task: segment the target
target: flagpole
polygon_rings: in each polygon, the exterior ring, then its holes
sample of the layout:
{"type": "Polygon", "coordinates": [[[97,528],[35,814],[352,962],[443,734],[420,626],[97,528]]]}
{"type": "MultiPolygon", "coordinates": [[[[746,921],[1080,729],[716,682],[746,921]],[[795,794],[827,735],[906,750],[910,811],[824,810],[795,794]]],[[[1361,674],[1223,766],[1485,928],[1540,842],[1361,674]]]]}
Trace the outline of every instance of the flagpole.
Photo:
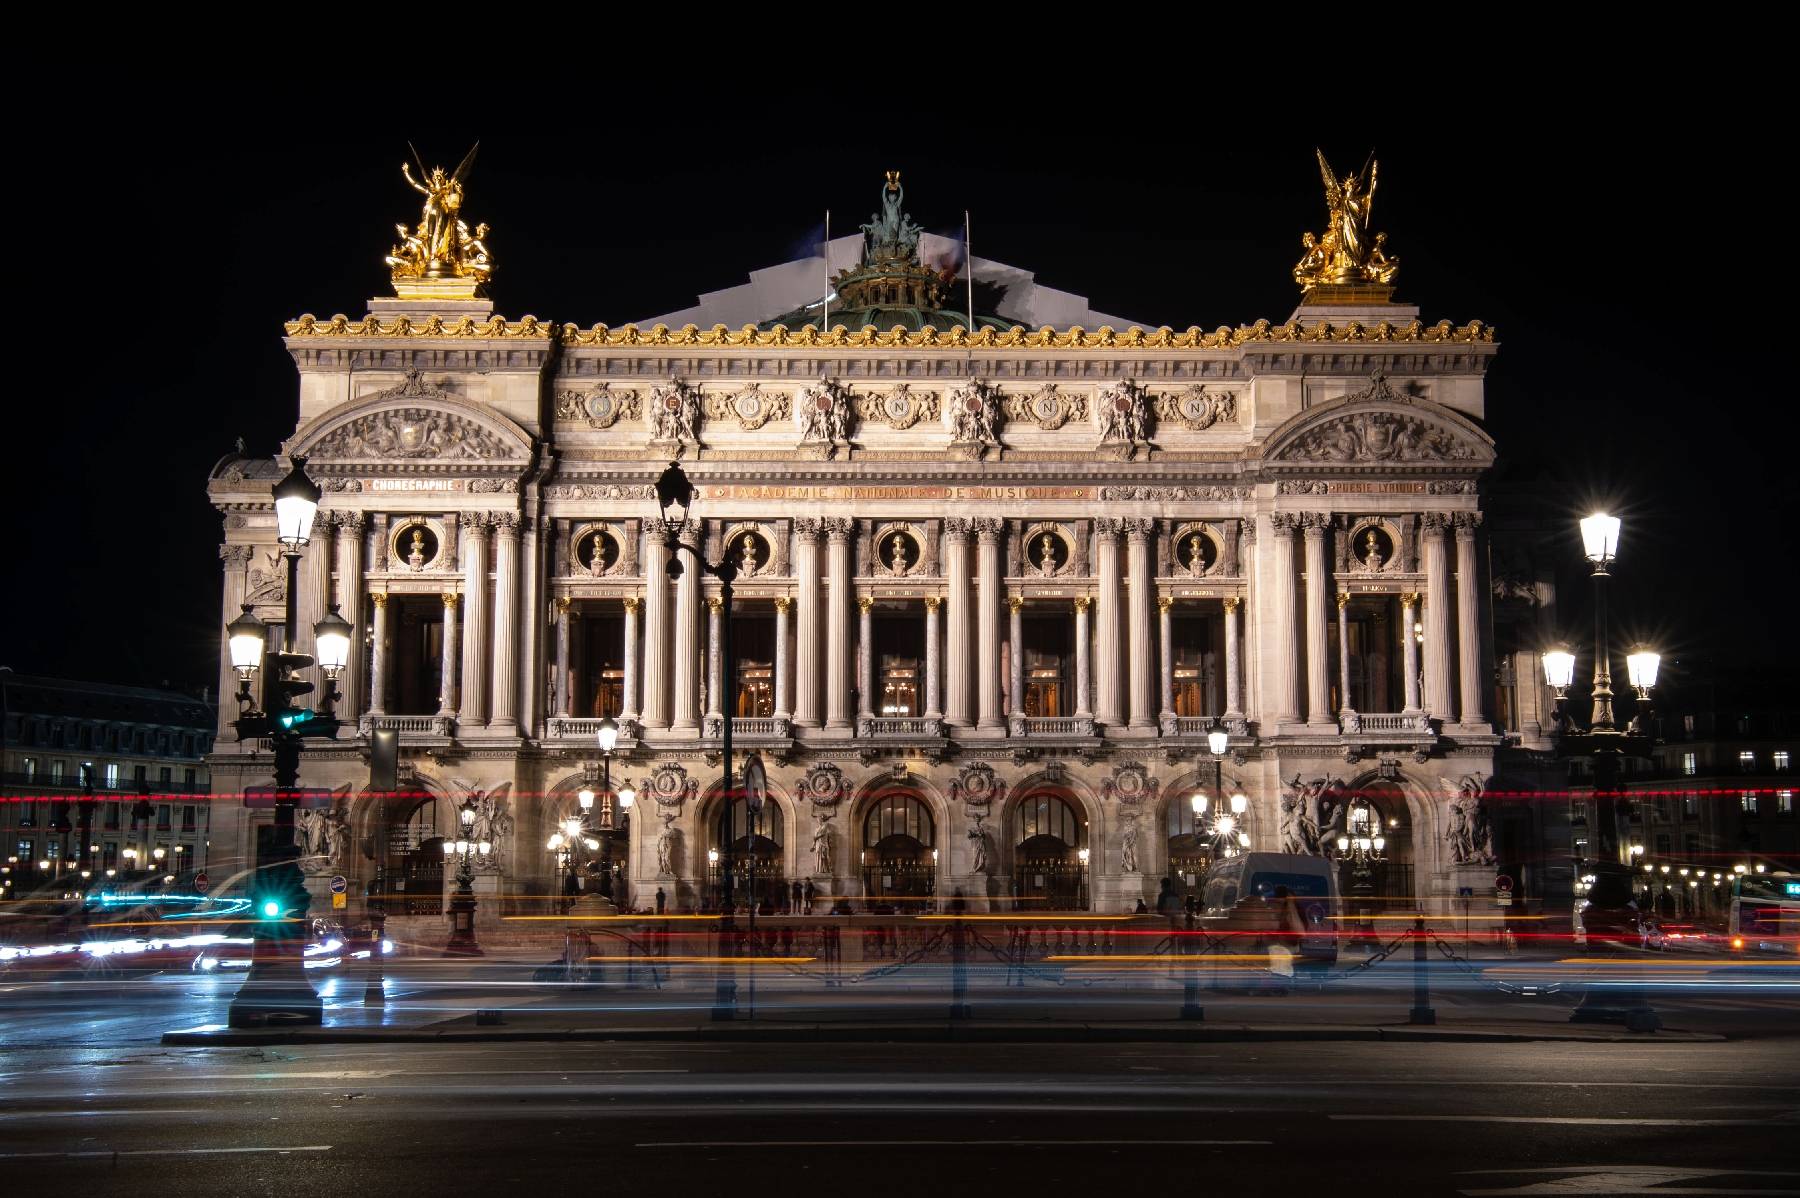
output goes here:
{"type": "Polygon", "coordinates": [[[829,209],[825,214],[823,255],[824,257],[823,320],[822,332],[830,333],[829,315],[830,282],[829,257],[830,236],[829,231],[829,209]]]}
{"type": "Polygon", "coordinates": [[[969,210],[965,210],[965,268],[967,275],[967,286],[968,304],[967,317],[969,334],[974,335],[974,325],[973,270],[971,221],[969,210]]]}

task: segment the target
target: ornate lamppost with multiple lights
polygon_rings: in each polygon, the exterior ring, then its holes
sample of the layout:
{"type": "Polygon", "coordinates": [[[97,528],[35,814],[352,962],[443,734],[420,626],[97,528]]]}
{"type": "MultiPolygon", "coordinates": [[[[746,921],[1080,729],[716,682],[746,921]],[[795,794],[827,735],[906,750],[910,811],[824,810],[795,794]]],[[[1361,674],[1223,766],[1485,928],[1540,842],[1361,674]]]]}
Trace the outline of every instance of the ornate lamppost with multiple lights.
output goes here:
{"type": "Polygon", "coordinates": [[[476,860],[484,861],[492,854],[493,846],[489,840],[473,840],[472,835],[477,815],[472,799],[459,809],[459,836],[454,840],[446,839],[443,843],[444,856],[457,858],[456,889],[449,903],[451,934],[444,951],[443,956],[483,956],[476,939],[475,918],[478,902],[473,889],[476,860]]]}
{"type": "MultiPolygon", "coordinates": [[[[1204,828],[1214,853],[1230,858],[1249,848],[1251,840],[1247,831],[1241,826],[1248,811],[1248,797],[1237,789],[1227,798],[1223,784],[1223,764],[1229,745],[1229,734],[1227,729],[1216,722],[1206,735],[1214,767],[1215,781],[1214,793],[1219,796],[1219,805],[1214,809],[1212,822],[1204,828]]],[[[1212,801],[1204,791],[1197,791],[1189,798],[1198,833],[1212,801]]]]}
{"type": "Polygon", "coordinates": [[[620,732],[619,724],[610,716],[601,720],[596,736],[601,758],[601,807],[596,820],[593,814],[597,794],[585,785],[577,794],[583,829],[598,833],[601,855],[598,892],[602,900],[616,905],[622,896],[615,895],[612,877],[612,836],[621,830],[625,832],[629,845],[630,813],[635,801],[635,791],[629,786],[623,786],[615,793],[610,782],[610,766],[620,732]]]}
{"type": "MultiPolygon", "coordinates": [[[[1620,762],[1627,755],[1650,757],[1653,739],[1648,733],[1650,692],[1656,681],[1660,657],[1648,648],[1636,647],[1627,654],[1628,678],[1636,694],[1638,714],[1623,728],[1615,720],[1606,589],[1619,544],[1620,519],[1598,512],[1579,521],[1585,556],[1592,566],[1594,597],[1594,659],[1590,719],[1585,731],[1576,726],[1566,707],[1576,663],[1575,653],[1560,645],[1542,654],[1545,679],[1556,695],[1556,752],[1559,757],[1592,759],[1595,816],[1595,858],[1581,876],[1585,897],[1580,913],[1589,940],[1624,939],[1641,947],[1647,934],[1646,923],[1634,902],[1634,872],[1621,830],[1620,762]]],[[[1572,1016],[1575,1021],[1621,1021],[1634,1030],[1653,1030],[1660,1024],[1638,990],[1618,990],[1603,1002],[1592,988],[1572,1016]]]]}
{"type": "Polygon", "coordinates": [[[303,972],[302,940],[309,897],[299,869],[295,829],[301,747],[307,738],[335,739],[339,724],[331,708],[339,695],[336,683],[347,662],[353,629],[334,606],[313,626],[319,665],[328,683],[317,710],[297,705],[314,688],[297,674],[315,664],[314,657],[295,651],[299,561],[309,541],[322,490],[305,472],[305,458],[295,456],[290,473],[272,487],[278,534],[286,564],[285,611],[280,650],[268,649],[268,629],[248,603],[226,629],[231,660],[239,678],[240,715],[233,725],[241,741],[267,739],[272,747],[275,784],[273,825],[258,829],[257,870],[251,889],[255,930],[252,963],[227,1015],[231,1026],[259,1026],[274,1022],[321,1023],[321,1002],[303,972]],[[262,668],[269,668],[270,711],[259,709],[251,681],[262,668]]]}

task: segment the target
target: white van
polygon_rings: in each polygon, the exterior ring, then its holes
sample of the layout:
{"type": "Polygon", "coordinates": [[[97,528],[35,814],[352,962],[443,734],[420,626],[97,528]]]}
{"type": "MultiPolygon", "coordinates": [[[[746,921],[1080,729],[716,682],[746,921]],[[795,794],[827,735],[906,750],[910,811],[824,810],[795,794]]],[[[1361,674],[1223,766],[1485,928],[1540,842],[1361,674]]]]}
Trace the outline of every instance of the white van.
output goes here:
{"type": "Polygon", "coordinates": [[[1269,934],[1269,942],[1282,945],[1308,963],[1334,965],[1338,952],[1338,932],[1342,907],[1334,863],[1321,856],[1253,852],[1215,862],[1207,875],[1204,900],[1207,913],[1227,932],[1269,934]],[[1291,934],[1284,939],[1281,933],[1281,904],[1278,887],[1292,897],[1305,930],[1294,944],[1291,934]]]}

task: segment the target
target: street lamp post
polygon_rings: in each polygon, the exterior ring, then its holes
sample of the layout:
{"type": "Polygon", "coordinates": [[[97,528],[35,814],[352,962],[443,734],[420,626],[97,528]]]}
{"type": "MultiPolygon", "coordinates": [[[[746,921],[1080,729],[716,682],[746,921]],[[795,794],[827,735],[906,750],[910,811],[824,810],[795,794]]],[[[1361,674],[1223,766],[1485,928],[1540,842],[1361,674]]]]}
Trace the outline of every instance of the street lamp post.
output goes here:
{"type": "Polygon", "coordinates": [[[457,888],[449,903],[451,931],[443,956],[483,956],[475,932],[475,914],[478,904],[473,888],[476,860],[487,860],[493,848],[491,841],[471,839],[477,811],[471,801],[459,809],[459,834],[456,840],[444,840],[443,845],[445,855],[458,857],[457,888]]]}
{"type": "MultiPolygon", "coordinates": [[[[671,555],[666,567],[670,579],[680,578],[683,568],[678,552],[688,552],[703,573],[719,579],[722,611],[720,648],[723,659],[721,751],[722,759],[720,846],[724,854],[723,867],[717,871],[722,880],[720,931],[724,937],[735,938],[732,887],[733,862],[732,815],[734,805],[733,774],[733,710],[737,688],[737,666],[733,650],[733,588],[738,572],[728,553],[717,563],[708,563],[697,547],[681,540],[694,498],[693,484],[677,462],[672,462],[657,480],[656,490],[665,528],[665,546],[671,555]]],[[[715,1019],[733,1019],[736,1009],[736,980],[731,970],[720,970],[713,1014],[715,1019]]],[[[755,844],[752,833],[746,837],[751,874],[746,886],[753,928],[755,902],[754,871],[755,844]]]]}
{"type": "MultiPolygon", "coordinates": [[[[1594,595],[1594,658],[1590,721],[1586,731],[1577,730],[1565,708],[1576,662],[1575,654],[1561,645],[1543,654],[1544,677],[1556,696],[1556,753],[1563,758],[1590,757],[1593,767],[1596,826],[1595,861],[1590,865],[1582,920],[1592,946],[1594,932],[1624,934],[1641,944],[1644,932],[1639,912],[1633,909],[1633,870],[1620,833],[1621,800],[1618,791],[1620,764],[1626,754],[1649,757],[1653,741],[1648,732],[1649,701],[1660,659],[1654,651],[1639,647],[1627,653],[1628,678],[1635,691],[1639,711],[1627,727],[1620,728],[1615,719],[1607,604],[1611,565],[1616,558],[1621,521],[1598,512],[1579,521],[1585,556],[1591,564],[1594,595]]],[[[1632,1030],[1655,1030],[1659,1021],[1638,990],[1618,990],[1603,1002],[1591,988],[1571,1017],[1572,1021],[1622,1021],[1632,1030]]]]}
{"type": "Polygon", "coordinates": [[[258,829],[257,870],[252,888],[255,930],[252,963],[228,1013],[230,1026],[261,1026],[271,1022],[320,1024],[322,1006],[304,973],[302,958],[304,921],[309,899],[298,865],[295,825],[301,748],[306,737],[334,738],[339,726],[331,707],[338,695],[336,681],[347,661],[352,627],[334,608],[314,626],[318,662],[329,683],[318,710],[296,706],[296,701],[314,688],[296,674],[315,664],[312,656],[295,650],[299,561],[308,542],[322,491],[304,472],[305,458],[295,456],[291,472],[271,489],[279,536],[286,565],[285,607],[282,648],[269,651],[266,627],[248,604],[226,628],[231,662],[238,673],[240,717],[233,723],[240,740],[270,740],[276,786],[272,826],[258,829]],[[271,712],[258,708],[250,683],[264,665],[272,670],[271,712]]]}

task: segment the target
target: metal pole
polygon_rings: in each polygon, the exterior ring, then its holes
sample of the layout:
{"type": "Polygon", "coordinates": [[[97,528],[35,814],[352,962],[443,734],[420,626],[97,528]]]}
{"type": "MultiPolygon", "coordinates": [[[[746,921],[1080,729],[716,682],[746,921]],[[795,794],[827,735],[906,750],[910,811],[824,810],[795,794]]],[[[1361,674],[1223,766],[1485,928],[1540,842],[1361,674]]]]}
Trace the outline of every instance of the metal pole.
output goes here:
{"type": "Polygon", "coordinates": [[[1415,924],[1412,933],[1414,941],[1414,994],[1413,1005],[1409,1013],[1409,1024],[1435,1025],[1435,1012],[1430,1003],[1426,955],[1426,941],[1423,914],[1415,916],[1415,924]]]}
{"type": "MultiPolygon", "coordinates": [[[[1203,1021],[1204,1010],[1199,997],[1199,980],[1196,967],[1192,964],[1185,970],[1183,1003],[1178,1017],[1185,1021],[1203,1021]]],[[[1182,955],[1190,957],[1196,955],[1194,951],[1195,915],[1190,911],[1186,916],[1185,927],[1186,936],[1182,940],[1182,955]]]]}

